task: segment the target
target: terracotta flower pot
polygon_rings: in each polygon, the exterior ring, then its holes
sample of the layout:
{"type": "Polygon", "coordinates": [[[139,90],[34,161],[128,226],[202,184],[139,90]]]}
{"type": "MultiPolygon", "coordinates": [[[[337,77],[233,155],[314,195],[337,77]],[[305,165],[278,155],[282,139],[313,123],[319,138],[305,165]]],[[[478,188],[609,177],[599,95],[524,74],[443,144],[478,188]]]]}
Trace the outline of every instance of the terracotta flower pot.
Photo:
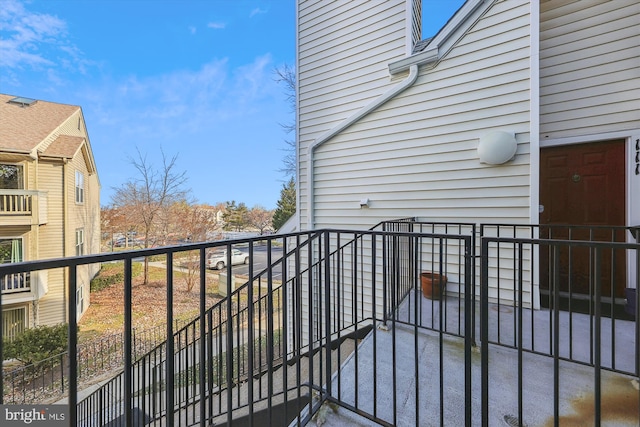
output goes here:
{"type": "Polygon", "coordinates": [[[424,297],[435,300],[439,299],[441,294],[444,295],[445,287],[447,281],[447,277],[443,275],[435,273],[429,272],[421,272],[421,286],[422,292],[424,297]]]}

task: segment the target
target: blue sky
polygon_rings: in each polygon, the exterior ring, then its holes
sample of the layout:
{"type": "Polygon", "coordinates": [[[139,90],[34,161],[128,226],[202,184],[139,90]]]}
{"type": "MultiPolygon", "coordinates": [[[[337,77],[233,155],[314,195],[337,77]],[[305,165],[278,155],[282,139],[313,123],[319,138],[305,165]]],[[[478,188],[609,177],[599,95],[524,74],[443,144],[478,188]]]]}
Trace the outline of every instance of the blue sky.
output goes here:
{"type": "MultiPolygon", "coordinates": [[[[131,162],[138,148],[156,166],[161,165],[160,148],[168,157],[178,155],[177,168],[188,173],[187,185],[198,202],[213,204],[230,200],[271,209],[275,207],[285,178],[280,171],[287,136],[279,124],[292,122],[293,115],[285,98],[284,87],[274,81],[274,68],[295,64],[295,0],[36,0],[30,1],[0,0],[0,93],[82,106],[102,186],[101,205],[109,204],[113,189],[136,175],[131,162]]],[[[464,1],[460,0],[427,0],[423,6],[425,35],[431,28],[439,28],[464,1]]]]}

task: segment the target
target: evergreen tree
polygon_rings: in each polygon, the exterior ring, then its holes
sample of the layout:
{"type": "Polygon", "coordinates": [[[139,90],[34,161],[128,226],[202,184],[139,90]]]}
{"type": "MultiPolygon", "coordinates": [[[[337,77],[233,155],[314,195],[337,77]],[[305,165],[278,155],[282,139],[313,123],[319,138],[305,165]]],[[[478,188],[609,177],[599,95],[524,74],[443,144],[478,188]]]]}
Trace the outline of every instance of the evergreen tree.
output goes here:
{"type": "Polygon", "coordinates": [[[280,199],[277,203],[277,207],[274,213],[272,225],[275,230],[277,230],[296,212],[296,193],[295,182],[293,178],[291,178],[288,183],[284,184],[280,195],[280,199]]]}
{"type": "Polygon", "coordinates": [[[236,204],[235,200],[231,201],[226,202],[225,212],[223,213],[224,229],[229,230],[241,231],[249,225],[248,216],[248,210],[247,206],[243,203],[236,204]]]}

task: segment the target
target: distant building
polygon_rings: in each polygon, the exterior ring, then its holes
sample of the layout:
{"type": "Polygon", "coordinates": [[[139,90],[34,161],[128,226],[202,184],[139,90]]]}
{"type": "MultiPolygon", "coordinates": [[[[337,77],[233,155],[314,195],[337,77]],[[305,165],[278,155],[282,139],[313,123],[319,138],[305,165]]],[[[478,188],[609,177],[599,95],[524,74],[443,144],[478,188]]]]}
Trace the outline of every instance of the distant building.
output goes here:
{"type": "MultiPolygon", "coordinates": [[[[99,180],[81,107],[0,94],[0,264],[40,259],[66,257],[100,252],[100,223],[99,180]]],[[[44,325],[53,325],[68,321],[67,306],[68,298],[76,298],[78,317],[83,315],[89,305],[89,282],[99,269],[98,264],[78,269],[78,287],[76,295],[69,295],[66,274],[62,269],[12,275],[1,277],[3,336],[14,336],[27,328],[44,325]]]]}

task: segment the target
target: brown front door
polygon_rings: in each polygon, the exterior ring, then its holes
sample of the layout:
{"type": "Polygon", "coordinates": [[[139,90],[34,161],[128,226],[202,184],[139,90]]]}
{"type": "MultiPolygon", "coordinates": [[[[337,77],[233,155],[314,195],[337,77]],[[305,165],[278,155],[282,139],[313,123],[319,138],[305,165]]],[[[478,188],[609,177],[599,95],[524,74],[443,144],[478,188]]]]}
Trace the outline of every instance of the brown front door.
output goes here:
{"type": "MultiPolygon", "coordinates": [[[[625,226],[625,140],[611,141],[543,148],[540,157],[540,202],[542,209],[540,216],[540,237],[549,237],[559,239],[615,241],[625,241],[625,231],[612,229],[606,226],[625,226]],[[557,225],[597,226],[572,228],[557,225]]],[[[588,295],[594,282],[590,280],[593,264],[592,252],[587,248],[573,247],[571,251],[562,249],[560,257],[560,291],[588,295]]],[[[602,276],[602,295],[620,297],[624,296],[625,280],[625,251],[604,251],[603,255],[602,276]],[[612,279],[614,290],[611,295],[612,279]]],[[[541,246],[540,271],[541,289],[549,289],[549,251],[541,246]]]]}

